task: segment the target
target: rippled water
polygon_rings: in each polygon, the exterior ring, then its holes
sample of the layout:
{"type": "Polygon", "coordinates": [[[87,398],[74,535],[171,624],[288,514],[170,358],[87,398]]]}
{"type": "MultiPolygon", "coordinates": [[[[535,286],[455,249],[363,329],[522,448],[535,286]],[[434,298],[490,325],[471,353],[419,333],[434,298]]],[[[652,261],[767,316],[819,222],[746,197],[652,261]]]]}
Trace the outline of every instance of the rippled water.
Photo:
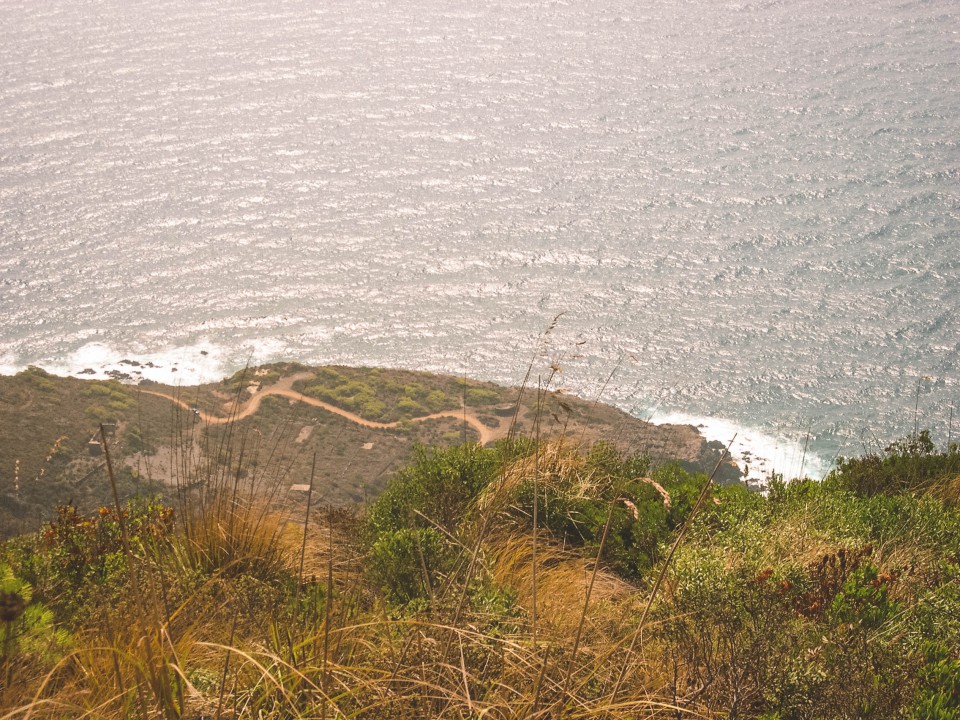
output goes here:
{"type": "Polygon", "coordinates": [[[7,372],[31,363],[70,373],[132,357],[177,362],[183,381],[271,359],[413,367],[519,383],[542,330],[564,310],[537,367],[559,361],[563,384],[590,395],[618,368],[603,397],[645,417],[713,417],[714,435],[748,427],[746,436],[788,456],[781,469],[796,471],[796,451],[809,429],[811,457],[855,452],[912,429],[917,399],[922,422],[943,442],[958,390],[960,242],[960,6],[953,0],[871,2],[678,0],[565,2],[222,0],[0,0],[0,364],[7,372]]]}

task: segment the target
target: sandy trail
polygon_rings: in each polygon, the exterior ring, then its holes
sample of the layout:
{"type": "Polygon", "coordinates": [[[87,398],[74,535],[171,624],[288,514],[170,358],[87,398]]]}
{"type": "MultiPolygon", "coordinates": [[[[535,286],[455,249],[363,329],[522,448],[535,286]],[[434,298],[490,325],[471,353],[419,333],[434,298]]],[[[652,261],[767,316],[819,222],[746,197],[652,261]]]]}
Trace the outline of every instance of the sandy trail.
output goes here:
{"type": "MultiPolygon", "coordinates": [[[[399,426],[400,422],[383,423],[369,420],[353,413],[320,400],[306,396],[292,389],[293,384],[300,379],[312,377],[311,373],[299,373],[281,379],[273,385],[261,389],[235,411],[226,417],[211,415],[201,410],[194,411],[202,421],[211,425],[221,425],[235,422],[250,416],[258,410],[264,397],[271,395],[283,396],[308,405],[321,408],[329,412],[340,416],[360,426],[377,429],[392,429],[399,426]]],[[[472,410],[462,409],[443,411],[410,419],[409,422],[419,422],[439,418],[452,418],[468,424],[478,432],[480,445],[483,445],[506,436],[506,432],[500,428],[491,428],[483,424],[472,410]]],[[[193,410],[191,405],[179,398],[165,393],[138,388],[141,393],[164,398],[188,410],[193,410]]]]}

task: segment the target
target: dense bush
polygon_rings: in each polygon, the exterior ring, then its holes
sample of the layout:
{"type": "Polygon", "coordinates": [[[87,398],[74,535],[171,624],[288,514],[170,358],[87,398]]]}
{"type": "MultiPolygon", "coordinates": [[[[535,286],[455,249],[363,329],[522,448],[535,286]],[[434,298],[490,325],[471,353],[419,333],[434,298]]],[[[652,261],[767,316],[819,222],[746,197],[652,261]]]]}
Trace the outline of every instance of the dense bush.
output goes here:
{"type": "Polygon", "coordinates": [[[928,431],[924,430],[889,444],[882,454],[874,453],[852,458],[838,458],[837,467],[827,479],[828,484],[863,495],[892,494],[927,487],[939,479],[960,473],[960,447],[953,443],[944,453],[937,453],[928,431]]]}
{"type": "Polygon", "coordinates": [[[50,662],[57,659],[70,643],[70,635],[62,628],[57,628],[54,623],[53,613],[40,602],[35,600],[32,585],[15,575],[12,567],[0,562],[0,692],[9,683],[13,664],[21,665],[38,662],[50,662]]]}
{"type": "Polygon", "coordinates": [[[955,682],[951,674],[960,658],[960,586],[960,516],[952,506],[921,491],[952,462],[949,453],[936,454],[920,437],[892,444],[884,461],[845,461],[825,484],[809,481],[773,482],[769,498],[736,488],[718,488],[696,522],[669,575],[669,591],[658,606],[658,643],[674,672],[671,686],[679,705],[733,716],[790,719],[822,718],[955,717],[955,682]],[[898,469],[922,480],[864,481],[867,466],[896,479],[898,469]],[[940,642],[931,650],[932,637],[940,642]]]}
{"type": "Polygon", "coordinates": [[[370,507],[365,521],[371,549],[369,568],[374,582],[387,590],[394,602],[407,602],[418,597],[428,597],[430,590],[430,577],[446,572],[457,553],[456,538],[464,533],[463,523],[468,506],[478,493],[493,480],[500,462],[497,451],[469,444],[447,449],[416,448],[413,462],[398,473],[381,496],[370,507]]]}
{"type": "Polygon", "coordinates": [[[367,419],[382,422],[390,422],[417,417],[458,407],[460,398],[439,388],[432,388],[420,381],[400,382],[374,369],[363,371],[347,368],[338,369],[327,367],[318,370],[313,380],[303,387],[303,392],[307,395],[355,412],[367,419]]]}
{"type": "Polygon", "coordinates": [[[519,485],[511,504],[511,515],[527,527],[532,522],[534,486],[538,494],[538,524],[564,546],[581,547],[594,554],[599,550],[608,517],[610,523],[601,558],[625,578],[638,580],[659,560],[666,539],[686,518],[707,478],[701,475],[690,475],[676,464],[662,465],[649,476],[649,460],[643,456],[622,457],[610,444],[600,442],[594,445],[584,457],[545,458],[539,482],[528,479],[519,485]]]}
{"type": "Polygon", "coordinates": [[[377,586],[383,588],[394,603],[404,604],[418,598],[427,598],[432,595],[434,584],[442,581],[444,574],[449,570],[455,554],[452,546],[440,532],[429,526],[385,531],[378,534],[372,543],[367,569],[370,577],[377,586]]]}
{"type": "Polygon", "coordinates": [[[436,526],[448,532],[456,532],[469,502],[494,479],[500,462],[497,451],[470,444],[445,449],[416,447],[411,464],[399,471],[382,494],[370,507],[367,518],[367,524],[370,532],[377,535],[385,531],[395,531],[407,528],[436,526]]]}
{"type": "MultiPolygon", "coordinates": [[[[92,599],[109,603],[118,595],[125,592],[128,567],[123,545],[119,519],[114,509],[105,507],[90,515],[81,513],[75,505],[60,505],[40,536],[39,542],[24,542],[11,546],[8,554],[13,560],[18,575],[31,584],[39,598],[51,605],[61,618],[68,618],[87,607],[92,599]]],[[[174,525],[173,511],[155,499],[134,498],[122,510],[132,552],[137,558],[157,557],[170,538],[174,525]]]]}

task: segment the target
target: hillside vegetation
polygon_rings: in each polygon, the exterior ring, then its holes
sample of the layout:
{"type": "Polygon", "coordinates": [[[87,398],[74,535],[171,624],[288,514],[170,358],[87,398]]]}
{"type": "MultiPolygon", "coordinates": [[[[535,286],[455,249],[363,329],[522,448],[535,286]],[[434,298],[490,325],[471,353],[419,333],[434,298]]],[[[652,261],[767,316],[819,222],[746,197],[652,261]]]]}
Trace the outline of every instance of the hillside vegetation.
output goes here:
{"type": "Polygon", "coordinates": [[[0,718],[638,718],[960,718],[960,448],[936,449],[924,432],[894,443],[878,455],[842,460],[825,482],[774,480],[766,497],[680,467],[569,434],[538,440],[513,434],[485,448],[473,443],[417,448],[376,499],[363,509],[268,505],[277,474],[253,427],[235,430],[179,480],[170,497],[111,503],[90,514],[63,505],[41,531],[5,543],[0,561],[0,718]]]}
{"type": "MultiPolygon", "coordinates": [[[[359,503],[380,493],[389,477],[409,461],[417,444],[443,447],[480,440],[478,427],[496,439],[514,433],[565,434],[588,441],[605,437],[626,452],[640,448],[656,459],[679,459],[693,469],[713,468],[719,455],[690,426],[654,426],[606,405],[555,392],[542,395],[461,378],[399,370],[336,367],[312,368],[288,362],[243,370],[220,382],[194,387],[172,387],[144,381],[135,386],[114,380],[86,380],[53,376],[35,367],[0,379],[0,539],[35,530],[52,518],[57,503],[71,502],[84,512],[91,512],[112,499],[104,458],[99,453],[99,424],[117,428],[109,437],[120,497],[161,494],[169,498],[176,483],[188,481],[198,457],[217,463],[222,447],[238,434],[254,438],[279,485],[270,493],[274,503],[302,505],[304,494],[289,487],[307,483],[313,456],[320,458],[314,469],[318,501],[339,506],[359,503]],[[313,398],[353,416],[355,420],[309,404],[313,398]],[[438,412],[445,416],[423,419],[438,412]]],[[[735,467],[726,465],[722,476],[730,481],[739,475],[735,467]]]]}

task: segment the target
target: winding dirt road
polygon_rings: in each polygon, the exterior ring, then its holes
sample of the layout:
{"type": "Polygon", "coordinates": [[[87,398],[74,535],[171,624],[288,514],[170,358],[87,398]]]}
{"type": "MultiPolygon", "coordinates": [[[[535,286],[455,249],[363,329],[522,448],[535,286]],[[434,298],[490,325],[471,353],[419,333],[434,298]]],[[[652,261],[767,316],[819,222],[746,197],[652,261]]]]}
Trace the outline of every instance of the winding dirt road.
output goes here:
{"type": "MultiPolygon", "coordinates": [[[[220,425],[232,423],[248,417],[257,411],[264,397],[271,395],[283,396],[308,405],[321,408],[329,412],[340,416],[360,426],[377,429],[392,429],[399,426],[400,422],[383,423],[369,420],[351,412],[293,390],[293,384],[299,380],[312,377],[311,373],[299,373],[281,379],[273,385],[260,389],[247,401],[234,412],[224,417],[212,415],[200,410],[195,411],[202,421],[211,425],[220,425]]],[[[506,432],[500,428],[491,428],[483,424],[472,410],[462,409],[443,411],[410,419],[409,422],[419,422],[439,418],[452,418],[468,424],[478,432],[480,445],[483,445],[506,436],[506,432]]],[[[191,405],[177,397],[164,393],[138,388],[141,393],[163,398],[187,410],[193,410],[191,405]]]]}

